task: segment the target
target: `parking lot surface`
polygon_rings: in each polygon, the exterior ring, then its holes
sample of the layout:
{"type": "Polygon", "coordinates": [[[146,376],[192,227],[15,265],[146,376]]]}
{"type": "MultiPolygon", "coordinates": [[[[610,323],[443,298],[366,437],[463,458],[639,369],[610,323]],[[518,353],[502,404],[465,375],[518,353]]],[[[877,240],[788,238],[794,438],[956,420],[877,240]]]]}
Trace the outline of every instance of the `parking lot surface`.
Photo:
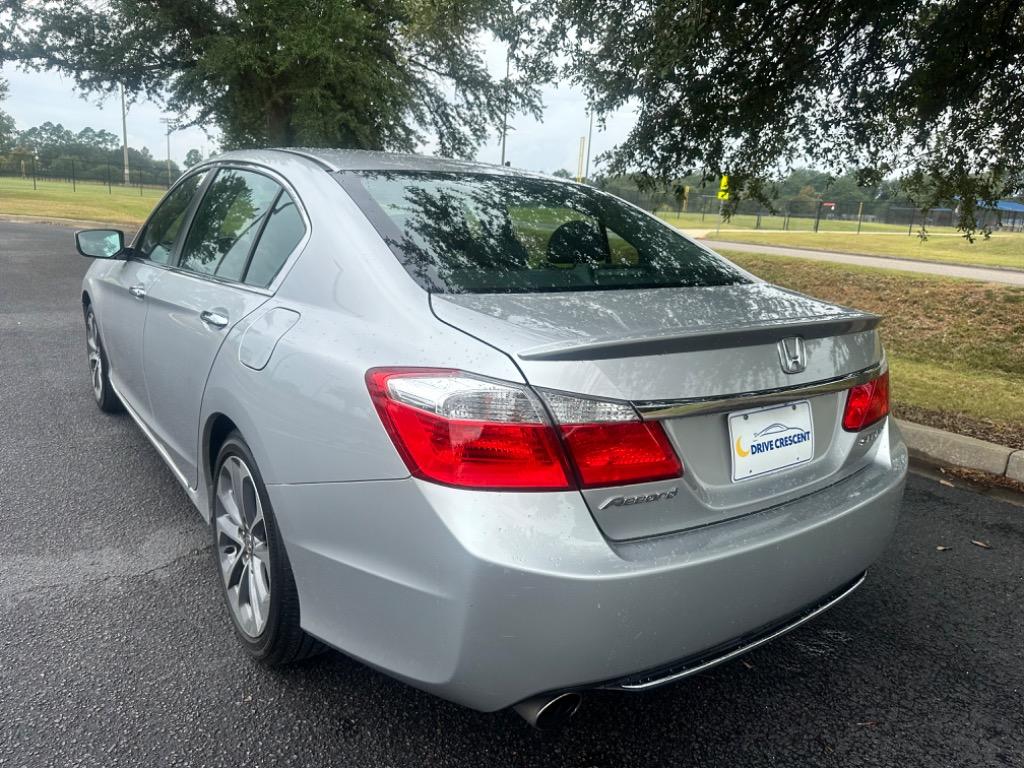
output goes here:
{"type": "Polygon", "coordinates": [[[218,590],[208,531],[162,461],[127,416],[105,416],[92,402],[84,345],[79,282],[89,262],[73,253],[72,230],[44,225],[0,223],[0,766],[277,766],[731,766],[1024,766],[1024,508],[913,475],[896,538],[859,591],[829,614],[762,649],[698,677],[642,696],[606,693],[590,696],[569,729],[552,735],[534,732],[512,712],[485,714],[469,711],[407,687],[334,652],[286,670],[262,670],[236,648],[218,590]]]}

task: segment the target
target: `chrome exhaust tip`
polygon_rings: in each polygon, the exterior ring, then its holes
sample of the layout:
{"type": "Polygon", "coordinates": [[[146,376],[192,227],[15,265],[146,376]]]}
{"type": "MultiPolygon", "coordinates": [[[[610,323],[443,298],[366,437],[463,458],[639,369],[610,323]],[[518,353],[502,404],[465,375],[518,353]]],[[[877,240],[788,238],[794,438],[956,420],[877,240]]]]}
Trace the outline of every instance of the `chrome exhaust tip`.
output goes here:
{"type": "Polygon", "coordinates": [[[561,694],[551,695],[542,695],[525,700],[514,706],[515,711],[527,721],[530,725],[539,730],[546,731],[556,730],[564,726],[576,713],[582,703],[582,695],[577,692],[566,692],[561,694]]]}

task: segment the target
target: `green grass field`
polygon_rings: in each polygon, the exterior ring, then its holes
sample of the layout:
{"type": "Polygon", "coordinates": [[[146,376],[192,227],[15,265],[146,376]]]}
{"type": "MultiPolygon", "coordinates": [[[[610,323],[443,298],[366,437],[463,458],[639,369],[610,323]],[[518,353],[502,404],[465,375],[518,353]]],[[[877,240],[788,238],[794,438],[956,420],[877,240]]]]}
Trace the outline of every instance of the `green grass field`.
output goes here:
{"type": "Polygon", "coordinates": [[[713,238],[725,241],[816,249],[855,254],[928,260],[978,266],[994,266],[1024,269],[1024,233],[995,233],[989,239],[977,238],[973,244],[961,236],[935,235],[923,241],[916,236],[876,234],[811,233],[789,232],[723,232],[719,235],[710,234],[713,238]]]}
{"type": "Polygon", "coordinates": [[[880,330],[890,359],[894,401],[898,414],[918,421],[1024,449],[1024,288],[962,280],[912,275],[885,270],[823,263],[777,256],[724,251],[724,255],[766,280],[830,301],[878,313],[885,318],[880,330]]]}
{"type": "Polygon", "coordinates": [[[139,187],[124,187],[114,186],[108,191],[107,185],[93,182],[79,182],[74,192],[71,184],[63,181],[38,181],[35,190],[31,179],[0,177],[0,214],[34,216],[47,218],[84,220],[131,226],[140,225],[164,193],[165,189],[157,187],[143,187],[140,194],[139,187]]]}
{"type": "MultiPolygon", "coordinates": [[[[684,212],[661,211],[656,214],[670,224],[685,229],[705,229],[714,230],[720,227],[723,235],[729,230],[782,230],[786,228],[789,233],[813,233],[814,217],[787,217],[783,215],[761,215],[759,227],[757,215],[742,214],[734,216],[727,221],[720,222],[716,211],[709,210],[703,217],[699,210],[684,212]]],[[[857,233],[857,221],[822,218],[819,223],[819,233],[837,232],[857,233]]],[[[880,222],[862,221],[861,233],[880,232],[907,233],[909,227],[905,224],[888,224],[880,222]]],[[[935,227],[933,232],[954,234],[956,230],[951,227],[935,227]]]]}

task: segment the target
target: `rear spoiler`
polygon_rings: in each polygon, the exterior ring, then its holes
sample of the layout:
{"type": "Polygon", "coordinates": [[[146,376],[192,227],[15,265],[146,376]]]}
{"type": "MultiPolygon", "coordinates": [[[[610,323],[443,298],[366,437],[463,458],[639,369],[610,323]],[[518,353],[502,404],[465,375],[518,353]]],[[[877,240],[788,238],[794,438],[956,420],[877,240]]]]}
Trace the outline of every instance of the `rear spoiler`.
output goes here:
{"type": "Polygon", "coordinates": [[[526,349],[516,354],[520,359],[535,361],[568,361],[604,359],[735,348],[773,343],[785,338],[798,336],[808,340],[871,331],[877,327],[882,318],[875,314],[859,312],[827,317],[790,318],[771,324],[760,323],[747,326],[710,327],[697,330],[678,330],[655,336],[617,337],[611,339],[580,342],[559,342],[526,349]]]}

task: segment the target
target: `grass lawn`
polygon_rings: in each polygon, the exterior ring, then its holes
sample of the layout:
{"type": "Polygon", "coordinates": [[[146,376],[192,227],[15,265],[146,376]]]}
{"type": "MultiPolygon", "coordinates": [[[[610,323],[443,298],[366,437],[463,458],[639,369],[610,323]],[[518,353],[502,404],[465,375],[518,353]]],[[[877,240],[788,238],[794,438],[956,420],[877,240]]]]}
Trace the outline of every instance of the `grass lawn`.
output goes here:
{"type": "Polygon", "coordinates": [[[958,235],[935,235],[922,242],[917,236],[877,234],[861,234],[789,232],[752,232],[722,232],[720,236],[709,235],[714,239],[748,243],[816,249],[877,256],[889,256],[982,266],[997,266],[1024,269],[1024,234],[996,233],[986,240],[979,237],[973,244],[958,235]]]}
{"type": "Polygon", "coordinates": [[[727,257],[766,280],[823,299],[884,315],[881,333],[890,361],[894,404],[897,415],[937,427],[1024,449],[1024,288],[953,279],[911,275],[884,270],[828,264],[778,256],[725,251],[727,257]]]}
{"type": "MultiPolygon", "coordinates": [[[[727,230],[780,230],[785,229],[791,232],[803,232],[813,234],[814,218],[806,215],[786,217],[782,215],[762,215],[759,223],[757,215],[741,214],[733,216],[729,221],[720,222],[723,233],[727,230]]],[[[683,212],[669,211],[660,211],[656,214],[671,225],[686,229],[708,229],[713,230],[719,227],[718,209],[709,207],[704,215],[699,210],[683,212]]],[[[857,233],[857,220],[831,219],[823,218],[819,221],[819,233],[835,232],[844,233],[857,233]]],[[[861,225],[861,232],[866,233],[876,232],[907,233],[908,228],[907,224],[891,224],[879,222],[863,221],[861,225]]],[[[936,233],[957,234],[956,228],[944,226],[929,230],[936,233]]]]}
{"type": "Polygon", "coordinates": [[[58,181],[38,181],[35,190],[31,179],[0,177],[0,214],[9,214],[87,220],[136,227],[141,224],[164,193],[165,189],[154,187],[143,187],[141,195],[138,187],[123,187],[113,186],[109,192],[105,184],[90,182],[79,182],[74,192],[71,184],[58,181]]]}

